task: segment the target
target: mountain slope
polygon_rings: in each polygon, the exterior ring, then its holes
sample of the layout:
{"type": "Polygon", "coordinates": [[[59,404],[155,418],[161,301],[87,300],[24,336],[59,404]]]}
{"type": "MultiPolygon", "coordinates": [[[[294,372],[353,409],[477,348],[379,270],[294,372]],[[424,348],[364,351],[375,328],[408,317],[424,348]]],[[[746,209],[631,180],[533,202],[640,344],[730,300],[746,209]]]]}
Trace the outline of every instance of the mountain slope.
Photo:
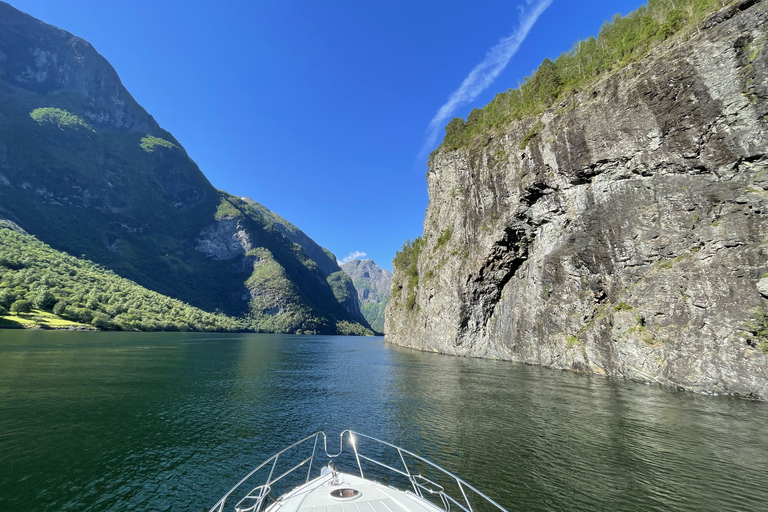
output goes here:
{"type": "MultiPolygon", "coordinates": [[[[386,316],[386,339],[391,343],[452,354],[496,358],[652,382],[690,390],[768,398],[768,267],[766,260],[768,233],[768,2],[747,0],[729,6],[654,48],[643,59],[629,59],[578,91],[563,95],[554,106],[481,128],[465,137],[450,133],[430,162],[428,174],[429,197],[423,238],[407,244],[395,259],[394,285],[386,316]]],[[[674,0],[660,5],[694,5],[686,0],[674,0]]]]}
{"type": "Polygon", "coordinates": [[[347,283],[328,282],[329,275],[342,270],[324,261],[318,264],[288,237],[262,206],[241,210],[237,220],[226,218],[230,196],[214,188],[172,135],[160,128],[126,91],[112,67],[88,43],[60,29],[42,23],[0,1],[0,213],[56,249],[95,261],[146,287],[204,309],[251,318],[255,329],[285,332],[315,332],[366,331],[361,313],[343,292],[347,283]],[[251,240],[248,250],[237,250],[222,258],[205,248],[205,238],[228,236],[224,246],[235,247],[240,239],[251,240]],[[261,248],[269,252],[273,272],[253,280],[257,260],[246,252],[261,248]],[[280,294],[289,288],[296,289],[286,296],[280,294]]]}
{"type": "Polygon", "coordinates": [[[377,266],[373,260],[363,260],[355,259],[341,265],[342,269],[350,276],[354,284],[361,307],[361,311],[373,330],[380,333],[384,332],[384,314],[386,305],[389,299],[392,280],[392,273],[377,266]]]}
{"type": "Polygon", "coordinates": [[[202,231],[196,240],[196,250],[217,261],[230,262],[232,271],[245,277],[245,292],[249,302],[248,318],[251,326],[257,330],[269,332],[338,332],[348,334],[370,334],[367,323],[361,313],[351,280],[341,270],[330,252],[324,250],[297,228],[253,200],[221,193],[221,201],[213,222],[202,231]],[[304,247],[318,255],[318,260],[311,258],[304,247]],[[293,242],[285,233],[287,231],[297,242],[293,242]]]}
{"type": "MultiPolygon", "coordinates": [[[[70,325],[87,324],[103,329],[142,330],[165,330],[230,331],[241,330],[242,326],[226,315],[209,313],[146,289],[95,264],[54,250],[8,221],[0,220],[0,316],[6,315],[18,301],[26,301],[35,308],[76,323],[70,325]]],[[[0,327],[19,326],[20,318],[7,316],[0,327]]]]}

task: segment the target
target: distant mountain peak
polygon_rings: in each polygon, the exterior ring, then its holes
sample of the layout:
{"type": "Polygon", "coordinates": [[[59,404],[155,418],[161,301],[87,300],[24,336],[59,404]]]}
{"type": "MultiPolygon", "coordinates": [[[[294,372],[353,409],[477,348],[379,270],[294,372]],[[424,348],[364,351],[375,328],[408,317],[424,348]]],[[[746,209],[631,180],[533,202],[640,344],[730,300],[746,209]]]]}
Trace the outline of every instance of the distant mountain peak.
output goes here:
{"type": "Polygon", "coordinates": [[[384,309],[389,299],[392,277],[392,273],[377,266],[372,259],[354,259],[341,265],[342,269],[350,276],[356,288],[363,315],[375,331],[383,333],[384,325],[384,309]]]}

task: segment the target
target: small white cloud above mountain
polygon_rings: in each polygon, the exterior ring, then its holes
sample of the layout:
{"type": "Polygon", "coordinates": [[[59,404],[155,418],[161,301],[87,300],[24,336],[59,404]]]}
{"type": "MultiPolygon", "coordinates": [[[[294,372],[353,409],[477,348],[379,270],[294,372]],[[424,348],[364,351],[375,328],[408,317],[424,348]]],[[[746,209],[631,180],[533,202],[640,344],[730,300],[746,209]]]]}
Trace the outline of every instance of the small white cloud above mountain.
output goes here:
{"type": "Polygon", "coordinates": [[[367,253],[359,251],[353,251],[343,259],[337,262],[341,265],[355,259],[360,259],[366,256],[368,254],[367,253]]]}

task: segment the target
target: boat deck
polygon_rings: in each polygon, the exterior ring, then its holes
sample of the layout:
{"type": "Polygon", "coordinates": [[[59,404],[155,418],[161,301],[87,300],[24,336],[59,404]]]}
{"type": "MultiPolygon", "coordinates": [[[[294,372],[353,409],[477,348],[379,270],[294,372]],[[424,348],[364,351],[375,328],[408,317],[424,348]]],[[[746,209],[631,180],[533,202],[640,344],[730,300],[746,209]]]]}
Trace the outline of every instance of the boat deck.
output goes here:
{"type": "MultiPolygon", "coordinates": [[[[290,445],[255,467],[214,505],[209,512],[361,512],[478,512],[471,502],[485,503],[495,508],[497,512],[508,512],[504,508],[472,486],[450,472],[414,453],[384,441],[346,429],[339,434],[339,453],[328,453],[326,433],[319,431],[290,445]],[[345,445],[350,449],[360,475],[338,471],[335,463],[345,451],[345,445]],[[403,489],[366,479],[361,461],[366,465],[365,473],[379,473],[389,482],[399,482],[403,489]],[[299,477],[304,483],[282,494],[284,488],[289,488],[299,477]],[[319,466],[317,460],[323,452],[328,461],[324,466],[319,466]],[[310,480],[314,463],[315,472],[320,467],[320,475],[310,480]],[[445,485],[449,486],[453,496],[446,492],[445,485]],[[370,449],[379,451],[374,458],[370,449]]],[[[352,461],[346,460],[346,466],[350,466],[352,461]]]]}
{"type": "Polygon", "coordinates": [[[338,473],[338,482],[334,485],[331,474],[321,476],[291,491],[267,508],[265,512],[445,512],[440,508],[413,493],[402,491],[346,473],[338,473]]]}

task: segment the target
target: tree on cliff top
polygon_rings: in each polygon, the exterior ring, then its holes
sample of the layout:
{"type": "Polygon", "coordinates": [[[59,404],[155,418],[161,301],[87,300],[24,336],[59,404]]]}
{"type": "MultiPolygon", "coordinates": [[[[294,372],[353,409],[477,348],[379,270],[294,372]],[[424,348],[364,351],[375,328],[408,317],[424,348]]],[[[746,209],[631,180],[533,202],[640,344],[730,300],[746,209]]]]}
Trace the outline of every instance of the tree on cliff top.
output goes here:
{"type": "Polygon", "coordinates": [[[734,0],[649,0],[648,4],[624,17],[618,14],[602,25],[597,38],[592,37],[576,42],[568,52],[562,54],[554,61],[545,59],[534,74],[526,78],[520,87],[500,93],[484,108],[473,110],[466,122],[458,117],[451,120],[445,128],[446,134],[442,143],[431,156],[440,150],[453,150],[471,145],[489,132],[502,128],[512,121],[535,115],[582,90],[601,76],[641,58],[657,44],[689,28],[693,27],[711,13],[725,6],[734,0]]]}

